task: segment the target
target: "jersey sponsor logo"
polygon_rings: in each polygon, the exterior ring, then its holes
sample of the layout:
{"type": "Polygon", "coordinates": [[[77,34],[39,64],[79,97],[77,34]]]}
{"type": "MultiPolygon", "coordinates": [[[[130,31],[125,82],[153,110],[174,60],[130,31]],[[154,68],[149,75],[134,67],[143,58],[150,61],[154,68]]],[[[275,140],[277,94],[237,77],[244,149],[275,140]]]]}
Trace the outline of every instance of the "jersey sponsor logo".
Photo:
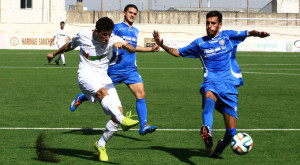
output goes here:
{"type": "Polygon", "coordinates": [[[226,51],[226,46],[221,46],[217,47],[213,49],[204,49],[205,57],[208,57],[216,55],[220,53],[224,53],[222,52],[226,51]]]}
{"type": "Polygon", "coordinates": [[[82,44],[82,46],[91,47],[91,45],[86,44],[82,44]]]}
{"type": "Polygon", "coordinates": [[[127,41],[132,42],[137,42],[137,38],[128,36],[123,36],[122,38],[127,41]]]}

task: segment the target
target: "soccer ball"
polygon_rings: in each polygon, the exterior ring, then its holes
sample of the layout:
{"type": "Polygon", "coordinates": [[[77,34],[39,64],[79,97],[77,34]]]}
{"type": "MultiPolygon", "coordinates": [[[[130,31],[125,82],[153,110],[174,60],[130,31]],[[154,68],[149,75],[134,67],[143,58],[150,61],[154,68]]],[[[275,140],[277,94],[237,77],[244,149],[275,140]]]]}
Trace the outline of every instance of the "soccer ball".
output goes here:
{"type": "Polygon", "coordinates": [[[234,153],[241,155],[247,154],[252,148],[253,144],[253,140],[252,139],[248,134],[244,133],[237,133],[237,134],[233,136],[231,143],[231,149],[232,149],[234,153]]]}

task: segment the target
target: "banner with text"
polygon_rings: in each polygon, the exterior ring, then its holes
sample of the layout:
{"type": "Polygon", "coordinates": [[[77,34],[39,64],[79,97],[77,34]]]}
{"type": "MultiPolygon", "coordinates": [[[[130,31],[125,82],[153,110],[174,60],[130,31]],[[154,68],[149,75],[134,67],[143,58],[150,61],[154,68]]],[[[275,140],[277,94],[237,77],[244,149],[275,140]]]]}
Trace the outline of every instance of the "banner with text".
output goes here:
{"type": "MultiPolygon", "coordinates": [[[[257,38],[247,38],[245,41],[238,45],[238,51],[257,51],[276,52],[300,52],[300,39],[298,40],[272,40],[257,38]]],[[[170,47],[175,48],[180,48],[185,46],[189,44],[195,40],[194,38],[184,38],[186,39],[180,38],[167,38],[165,39],[164,40],[164,44],[170,47]]],[[[149,39],[145,40],[145,44],[143,45],[147,45],[147,43],[146,43],[149,39]]]]}

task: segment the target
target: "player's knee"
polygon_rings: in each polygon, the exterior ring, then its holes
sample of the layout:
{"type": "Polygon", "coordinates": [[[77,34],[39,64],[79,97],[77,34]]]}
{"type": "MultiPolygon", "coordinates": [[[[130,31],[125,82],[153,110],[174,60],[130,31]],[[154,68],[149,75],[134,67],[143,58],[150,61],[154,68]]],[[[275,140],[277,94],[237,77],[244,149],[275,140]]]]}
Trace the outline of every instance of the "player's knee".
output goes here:
{"type": "Polygon", "coordinates": [[[139,91],[135,93],[136,97],[136,99],[144,99],[145,97],[145,93],[142,89],[141,91],[139,91]]]}
{"type": "Polygon", "coordinates": [[[96,94],[96,97],[100,99],[101,101],[107,94],[108,96],[108,92],[107,91],[104,87],[100,89],[96,92],[95,96],[96,94]]]}
{"type": "Polygon", "coordinates": [[[205,94],[205,99],[209,98],[213,99],[216,103],[217,100],[217,97],[216,96],[213,92],[209,91],[208,90],[205,94]]]}

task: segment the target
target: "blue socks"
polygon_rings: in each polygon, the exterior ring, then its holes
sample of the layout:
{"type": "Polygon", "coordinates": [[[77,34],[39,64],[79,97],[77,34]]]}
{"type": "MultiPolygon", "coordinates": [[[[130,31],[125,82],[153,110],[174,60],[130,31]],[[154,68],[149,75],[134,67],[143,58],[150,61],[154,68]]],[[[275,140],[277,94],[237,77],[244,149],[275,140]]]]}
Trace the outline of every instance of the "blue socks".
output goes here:
{"type": "Polygon", "coordinates": [[[215,103],[213,99],[211,98],[207,98],[204,102],[204,107],[202,115],[204,125],[209,126],[210,132],[212,136],[212,132],[211,129],[212,131],[213,117],[213,112],[215,105],[215,103]]]}
{"type": "Polygon", "coordinates": [[[83,94],[79,97],[80,103],[81,103],[88,100],[88,98],[83,94]]]}
{"type": "Polygon", "coordinates": [[[140,124],[140,128],[141,128],[145,125],[147,124],[147,109],[145,99],[137,99],[136,103],[136,107],[139,119],[140,124]]]}
{"type": "Polygon", "coordinates": [[[232,137],[236,134],[236,128],[232,129],[230,129],[226,128],[226,132],[224,136],[223,142],[221,142],[221,144],[217,146],[217,149],[216,147],[215,152],[218,152],[220,155],[223,151],[231,142],[232,137]]]}

